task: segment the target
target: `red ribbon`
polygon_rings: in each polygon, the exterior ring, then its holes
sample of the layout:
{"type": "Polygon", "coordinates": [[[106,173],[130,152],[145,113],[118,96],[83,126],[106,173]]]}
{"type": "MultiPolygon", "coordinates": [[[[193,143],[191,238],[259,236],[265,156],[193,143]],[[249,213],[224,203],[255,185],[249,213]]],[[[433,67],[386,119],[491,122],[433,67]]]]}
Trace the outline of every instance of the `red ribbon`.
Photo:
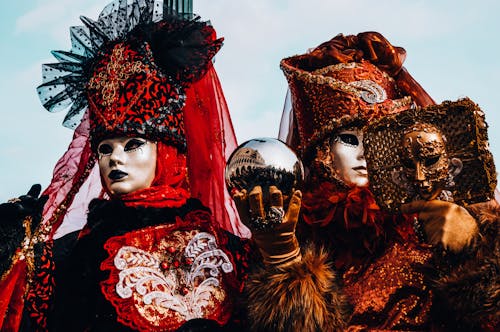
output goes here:
{"type": "Polygon", "coordinates": [[[304,221],[309,224],[318,224],[322,227],[326,226],[341,214],[346,229],[359,227],[366,225],[374,227],[378,236],[382,231],[382,226],[380,223],[383,219],[382,213],[375,200],[373,195],[367,187],[354,187],[344,191],[336,189],[334,185],[328,182],[325,182],[319,185],[317,189],[304,195],[303,204],[304,213],[303,214],[304,221]]]}

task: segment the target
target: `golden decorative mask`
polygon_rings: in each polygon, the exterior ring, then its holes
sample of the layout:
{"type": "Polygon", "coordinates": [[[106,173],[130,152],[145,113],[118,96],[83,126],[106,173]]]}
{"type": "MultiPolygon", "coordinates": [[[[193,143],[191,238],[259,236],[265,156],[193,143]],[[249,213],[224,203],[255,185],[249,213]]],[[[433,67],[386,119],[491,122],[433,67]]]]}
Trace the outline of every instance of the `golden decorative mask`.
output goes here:
{"type": "Polygon", "coordinates": [[[418,199],[429,200],[436,199],[452,201],[464,205],[485,201],[493,198],[496,185],[496,173],[492,155],[488,146],[487,126],[482,110],[468,98],[453,102],[448,102],[423,108],[417,108],[382,118],[368,125],[364,130],[364,148],[370,186],[380,206],[388,211],[398,211],[400,205],[418,199]]]}
{"type": "Polygon", "coordinates": [[[406,129],[403,134],[401,159],[404,166],[404,170],[405,176],[414,187],[417,193],[422,199],[429,200],[436,199],[445,187],[448,176],[448,159],[446,151],[445,141],[439,129],[427,123],[418,123],[406,129]]]}

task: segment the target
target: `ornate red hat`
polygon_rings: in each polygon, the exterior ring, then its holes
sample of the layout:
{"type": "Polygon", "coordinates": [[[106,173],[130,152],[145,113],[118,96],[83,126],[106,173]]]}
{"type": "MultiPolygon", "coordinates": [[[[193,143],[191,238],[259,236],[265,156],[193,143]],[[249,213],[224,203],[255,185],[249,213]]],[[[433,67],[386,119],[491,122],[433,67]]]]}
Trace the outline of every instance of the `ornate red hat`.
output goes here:
{"type": "Polygon", "coordinates": [[[311,158],[315,146],[321,141],[341,127],[357,124],[364,124],[376,118],[410,108],[414,102],[421,106],[435,103],[402,66],[406,53],[404,49],[392,46],[381,34],[374,32],[367,32],[352,36],[344,36],[340,34],[306,54],[286,58],[281,61],[281,67],[288,81],[291,94],[291,99],[294,116],[294,139],[290,143],[306,160],[311,158]]]}
{"type": "Polygon", "coordinates": [[[87,107],[89,111],[91,144],[94,148],[99,141],[107,137],[138,135],[149,139],[163,141],[184,151],[186,146],[183,113],[185,102],[185,90],[194,82],[200,79],[211,65],[211,60],[222,45],[222,39],[216,39],[216,32],[208,23],[199,21],[199,18],[189,19],[157,12],[158,8],[148,4],[141,7],[140,2],[134,2],[141,20],[134,26],[116,24],[113,16],[130,9],[125,7],[105,9],[96,22],[83,17],[84,26],[71,28],[72,48],[71,52],[53,51],[54,56],[61,62],[43,65],[44,83],[37,88],[43,104],[50,112],[56,112],[69,107],[68,113],[63,124],[71,129],[77,126],[87,107]]]}
{"type": "Polygon", "coordinates": [[[139,50],[134,50],[130,44],[118,43],[99,61],[87,87],[90,112],[92,142],[94,146],[105,137],[115,136],[140,135],[151,139],[167,141],[176,146],[183,146],[185,142],[182,108],[184,104],[184,97],[181,85],[161,74],[160,70],[153,61],[152,53],[148,44],[140,45],[139,50]]]}

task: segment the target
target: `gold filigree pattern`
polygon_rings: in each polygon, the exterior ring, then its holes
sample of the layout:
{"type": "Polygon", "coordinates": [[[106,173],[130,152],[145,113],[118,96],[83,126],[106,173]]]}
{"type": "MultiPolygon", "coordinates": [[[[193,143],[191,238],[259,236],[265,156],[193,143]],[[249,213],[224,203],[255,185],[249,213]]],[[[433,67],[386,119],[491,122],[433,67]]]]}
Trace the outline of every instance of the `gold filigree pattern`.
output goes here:
{"type": "Polygon", "coordinates": [[[106,66],[105,70],[98,71],[89,81],[89,88],[99,90],[101,91],[102,101],[103,106],[108,107],[114,103],[117,97],[119,88],[133,75],[148,71],[148,66],[140,61],[130,61],[131,59],[127,58],[125,54],[125,45],[121,43],[115,46],[110,57],[110,61],[106,66]]]}

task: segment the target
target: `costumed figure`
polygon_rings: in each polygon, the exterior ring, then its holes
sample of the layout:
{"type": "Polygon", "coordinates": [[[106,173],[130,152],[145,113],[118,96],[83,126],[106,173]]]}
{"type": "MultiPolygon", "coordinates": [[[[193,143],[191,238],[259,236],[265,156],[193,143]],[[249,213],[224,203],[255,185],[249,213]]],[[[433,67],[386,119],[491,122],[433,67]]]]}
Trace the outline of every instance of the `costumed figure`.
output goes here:
{"type": "MultiPolygon", "coordinates": [[[[394,330],[417,331],[457,331],[496,330],[499,320],[499,268],[498,221],[500,211],[497,203],[493,201],[464,208],[452,202],[436,200],[417,200],[401,206],[402,213],[392,214],[380,209],[368,187],[367,167],[364,155],[362,128],[374,120],[419,106],[434,105],[433,101],[402,65],[406,54],[404,49],[392,46],[380,33],[368,32],[347,36],[339,35],[307,53],[282,60],[281,65],[289,84],[290,114],[285,106],[280,137],[299,153],[309,174],[303,190],[294,192],[281,222],[264,230],[251,230],[263,257],[263,264],[252,271],[247,282],[250,321],[255,331],[377,331],[394,330]],[[415,228],[415,216],[422,228],[415,228]]],[[[246,223],[266,217],[262,202],[262,189],[256,187],[249,192],[242,191],[234,195],[242,220],[246,223]]],[[[271,187],[270,198],[281,196],[271,187]]],[[[284,205],[281,200],[270,205],[284,205]]]]}
{"type": "Polygon", "coordinates": [[[209,24],[189,14],[177,13],[161,1],[116,0],[104,8],[96,22],[82,16],[83,25],[71,28],[72,51],[53,51],[59,63],[43,65],[43,84],[37,89],[42,102],[49,111],[68,110],[64,125],[76,128],[72,143],[57,165],[50,185],[39,199],[40,186],[34,186],[28,194],[0,206],[1,248],[0,331],[54,331],[213,331],[224,328],[232,329],[239,323],[239,298],[246,267],[247,244],[232,233],[244,236],[246,229],[238,223],[231,199],[225,190],[223,170],[226,156],[237,146],[227,108],[212,60],[222,44],[209,24]]]}

